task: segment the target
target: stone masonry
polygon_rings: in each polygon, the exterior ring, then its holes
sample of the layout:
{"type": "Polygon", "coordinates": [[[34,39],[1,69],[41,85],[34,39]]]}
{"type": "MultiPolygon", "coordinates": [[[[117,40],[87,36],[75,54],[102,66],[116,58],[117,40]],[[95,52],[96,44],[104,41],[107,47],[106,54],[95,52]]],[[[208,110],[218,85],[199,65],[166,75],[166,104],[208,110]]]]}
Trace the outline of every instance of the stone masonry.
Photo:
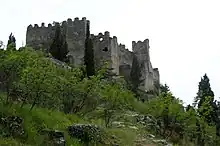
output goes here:
{"type": "MultiPolygon", "coordinates": [[[[149,40],[147,39],[143,41],[132,42],[132,51],[130,51],[122,44],[118,44],[117,37],[115,36],[111,37],[109,31],[97,34],[99,35],[90,34],[93,41],[94,46],[94,50],[95,62],[97,66],[103,63],[103,61],[108,61],[110,64],[110,66],[117,75],[125,76],[125,79],[129,79],[129,77],[132,65],[133,56],[136,55],[140,64],[143,66],[141,80],[143,78],[144,82],[141,86],[142,89],[146,91],[153,90],[155,87],[155,82],[159,83],[160,79],[159,72],[157,68],[153,68],[150,60],[149,51],[149,40]]],[[[73,20],[69,18],[61,23],[61,28],[66,37],[66,39],[68,46],[69,53],[68,54],[71,63],[76,66],[79,66],[83,64],[84,50],[84,46],[86,34],[87,23],[91,22],[84,17],[81,20],[77,17],[73,20]]],[[[48,50],[55,34],[55,30],[57,22],[53,24],[48,24],[47,28],[43,22],[39,27],[36,23],[34,26],[30,25],[27,27],[26,40],[26,45],[35,49],[41,49],[48,50]]]]}

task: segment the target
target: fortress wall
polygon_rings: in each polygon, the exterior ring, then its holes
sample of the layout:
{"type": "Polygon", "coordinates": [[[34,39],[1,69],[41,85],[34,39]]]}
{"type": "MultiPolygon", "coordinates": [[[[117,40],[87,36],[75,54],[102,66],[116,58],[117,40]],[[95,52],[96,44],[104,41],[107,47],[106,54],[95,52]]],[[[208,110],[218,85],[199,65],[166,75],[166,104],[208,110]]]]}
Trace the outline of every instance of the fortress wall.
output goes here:
{"type": "Polygon", "coordinates": [[[119,72],[120,76],[123,76],[125,80],[128,80],[126,81],[130,80],[130,78],[131,66],[128,64],[122,64],[124,65],[120,65],[119,68],[119,72]]]}
{"type": "Polygon", "coordinates": [[[149,91],[154,89],[154,73],[152,65],[150,60],[149,49],[150,48],[149,44],[149,40],[147,39],[143,40],[145,41],[139,41],[137,42],[133,41],[132,44],[132,49],[134,53],[137,57],[140,64],[142,64],[142,68],[143,67],[141,72],[142,72],[141,80],[144,80],[144,84],[142,85],[141,85],[144,89],[149,91]]]}
{"type": "Polygon", "coordinates": [[[68,46],[69,54],[71,62],[72,63],[76,66],[82,65],[83,64],[84,50],[85,46],[86,32],[86,28],[88,23],[90,27],[90,23],[87,19],[86,21],[86,17],[84,17],[81,19],[80,19],[77,17],[73,19],[75,20],[70,19],[70,18],[63,22],[64,25],[65,23],[66,33],[66,39],[68,46]]]}
{"type": "Polygon", "coordinates": [[[129,51],[126,47],[125,49],[125,45],[119,44],[119,48],[120,52],[119,57],[120,55],[120,65],[124,65],[128,64],[128,65],[132,66],[133,54],[133,52],[129,51]]]}
{"type": "Polygon", "coordinates": [[[46,27],[44,23],[42,23],[41,26],[38,26],[38,24],[33,25],[35,26],[30,25],[28,26],[26,36],[26,45],[32,47],[36,49],[45,48],[47,48],[51,42],[55,32],[54,26],[53,26],[50,24],[49,23],[47,27],[46,27]]]}
{"type": "Polygon", "coordinates": [[[94,52],[95,60],[97,67],[98,67],[102,66],[105,61],[111,62],[110,63],[110,67],[113,68],[115,73],[118,74],[119,74],[119,52],[118,48],[117,37],[114,36],[113,39],[111,36],[110,38],[110,33],[107,31],[103,33],[99,33],[98,35],[91,35],[91,37],[93,41],[94,52]]]}
{"type": "Polygon", "coordinates": [[[160,78],[159,69],[157,68],[155,68],[153,69],[154,73],[154,80],[160,82],[160,78]]]}

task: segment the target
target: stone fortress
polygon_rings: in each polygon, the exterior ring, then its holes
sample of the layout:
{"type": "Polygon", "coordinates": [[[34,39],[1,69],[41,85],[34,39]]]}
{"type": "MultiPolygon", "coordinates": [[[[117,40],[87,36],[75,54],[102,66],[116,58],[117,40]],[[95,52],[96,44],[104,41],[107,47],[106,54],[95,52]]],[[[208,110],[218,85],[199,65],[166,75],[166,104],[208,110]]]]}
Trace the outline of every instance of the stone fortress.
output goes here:
{"type": "MultiPolygon", "coordinates": [[[[148,39],[141,41],[135,42],[137,41],[132,41],[132,52],[126,49],[125,45],[119,44],[116,36],[111,37],[109,32],[107,30],[106,32],[97,34],[98,35],[91,34],[91,39],[92,37],[94,48],[93,46],[94,51],[95,63],[97,64],[101,62],[106,61],[110,62],[110,65],[113,70],[113,72],[117,74],[125,77],[125,79],[129,79],[132,65],[133,55],[136,55],[139,63],[143,65],[141,73],[142,74],[141,78],[144,82],[141,86],[142,89],[146,91],[155,90],[155,83],[160,83],[160,77],[158,68],[153,68],[150,60],[149,49],[150,48],[148,39]]],[[[90,21],[83,17],[81,20],[77,17],[73,20],[69,18],[67,21],[63,21],[60,26],[63,33],[65,34],[69,52],[68,55],[70,61],[73,65],[78,66],[83,64],[84,50],[84,46],[86,35],[86,28],[88,23],[90,27],[90,21]]],[[[49,49],[50,45],[55,34],[55,29],[58,22],[55,23],[51,24],[48,24],[47,28],[43,22],[39,27],[36,23],[34,26],[30,25],[27,27],[26,38],[26,45],[33,48],[38,49],[42,48],[49,49]]]]}

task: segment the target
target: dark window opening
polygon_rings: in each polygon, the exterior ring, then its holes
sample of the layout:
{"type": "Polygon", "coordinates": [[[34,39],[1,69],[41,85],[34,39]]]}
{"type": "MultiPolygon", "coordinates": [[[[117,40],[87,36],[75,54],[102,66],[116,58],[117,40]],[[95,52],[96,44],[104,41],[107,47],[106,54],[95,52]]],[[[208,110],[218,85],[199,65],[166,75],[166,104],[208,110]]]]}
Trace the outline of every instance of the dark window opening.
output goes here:
{"type": "Polygon", "coordinates": [[[106,47],[102,50],[105,52],[109,51],[108,50],[108,48],[106,47]]]}

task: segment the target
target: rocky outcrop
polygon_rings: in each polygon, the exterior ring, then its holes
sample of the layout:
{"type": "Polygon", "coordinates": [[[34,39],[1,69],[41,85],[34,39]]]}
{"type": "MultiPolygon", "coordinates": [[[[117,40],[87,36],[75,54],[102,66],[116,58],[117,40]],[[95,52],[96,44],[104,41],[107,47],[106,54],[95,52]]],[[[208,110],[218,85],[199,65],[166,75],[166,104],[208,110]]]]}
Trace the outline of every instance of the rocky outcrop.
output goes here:
{"type": "Polygon", "coordinates": [[[41,133],[39,134],[44,135],[44,144],[56,146],[66,146],[66,140],[65,142],[64,132],[59,131],[55,130],[54,130],[45,129],[39,132],[41,133]]]}

